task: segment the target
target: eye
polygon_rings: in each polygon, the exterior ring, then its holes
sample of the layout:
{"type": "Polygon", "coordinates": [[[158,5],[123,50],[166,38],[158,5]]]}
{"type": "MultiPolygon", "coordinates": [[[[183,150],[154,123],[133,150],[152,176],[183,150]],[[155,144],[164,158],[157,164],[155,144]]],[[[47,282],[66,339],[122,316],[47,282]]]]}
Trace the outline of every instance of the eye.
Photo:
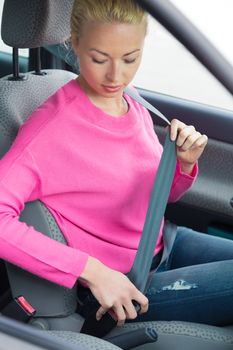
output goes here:
{"type": "Polygon", "coordinates": [[[98,60],[94,58],[92,58],[92,61],[95,63],[99,64],[103,64],[107,61],[105,60],[98,60]]]}
{"type": "Polygon", "coordinates": [[[127,64],[130,64],[135,63],[137,58],[133,58],[135,59],[126,59],[123,61],[127,64]]]}

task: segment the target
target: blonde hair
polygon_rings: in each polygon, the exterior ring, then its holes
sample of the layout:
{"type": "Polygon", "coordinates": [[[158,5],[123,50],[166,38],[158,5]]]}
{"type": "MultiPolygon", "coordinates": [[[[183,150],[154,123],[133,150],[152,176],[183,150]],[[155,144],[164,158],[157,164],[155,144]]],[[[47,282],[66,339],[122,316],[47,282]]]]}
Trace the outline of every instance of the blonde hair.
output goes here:
{"type": "Polygon", "coordinates": [[[80,37],[82,30],[83,24],[88,21],[95,21],[105,23],[116,23],[135,24],[139,24],[145,21],[145,30],[147,27],[147,15],[145,11],[132,0],[75,0],[73,6],[71,18],[71,33],[76,35],[76,37],[80,37]]]}

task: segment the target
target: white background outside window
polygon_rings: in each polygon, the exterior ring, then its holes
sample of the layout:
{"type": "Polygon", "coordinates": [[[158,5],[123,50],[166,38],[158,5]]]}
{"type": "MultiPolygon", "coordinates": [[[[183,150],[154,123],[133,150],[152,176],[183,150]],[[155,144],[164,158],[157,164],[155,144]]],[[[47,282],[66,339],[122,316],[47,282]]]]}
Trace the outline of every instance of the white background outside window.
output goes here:
{"type": "MultiPolygon", "coordinates": [[[[134,80],[134,85],[147,89],[182,98],[228,109],[233,110],[233,97],[228,92],[184,47],[161,26],[151,18],[149,25],[149,32],[146,39],[142,64],[140,69],[134,80]]],[[[208,37],[233,65],[233,43],[232,39],[233,29],[233,23],[232,19],[233,9],[233,0],[171,0],[175,5],[190,18],[193,23],[208,37]]]]}

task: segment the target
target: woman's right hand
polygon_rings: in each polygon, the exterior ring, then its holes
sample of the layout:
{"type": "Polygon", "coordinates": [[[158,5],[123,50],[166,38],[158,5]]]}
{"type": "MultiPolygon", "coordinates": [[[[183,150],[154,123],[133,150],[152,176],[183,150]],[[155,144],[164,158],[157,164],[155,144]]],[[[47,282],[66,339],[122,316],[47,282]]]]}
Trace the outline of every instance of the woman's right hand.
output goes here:
{"type": "Polygon", "coordinates": [[[115,314],[118,321],[117,325],[119,326],[123,325],[126,319],[134,319],[138,316],[132,301],[136,301],[141,307],[140,313],[145,313],[148,309],[148,300],[132,283],[124,274],[109,268],[96,259],[91,257],[89,257],[85,268],[80,277],[80,281],[83,281],[90,289],[92,293],[101,305],[96,314],[97,320],[100,320],[107,311],[111,309],[115,314]]]}

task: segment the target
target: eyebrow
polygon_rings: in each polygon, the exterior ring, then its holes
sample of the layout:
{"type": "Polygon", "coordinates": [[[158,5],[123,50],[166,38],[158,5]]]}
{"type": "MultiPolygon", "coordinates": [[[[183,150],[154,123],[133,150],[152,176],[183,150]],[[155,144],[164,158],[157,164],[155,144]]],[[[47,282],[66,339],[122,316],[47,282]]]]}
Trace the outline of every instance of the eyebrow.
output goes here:
{"type": "MultiPolygon", "coordinates": [[[[95,51],[107,57],[108,57],[110,56],[106,53],[94,48],[90,48],[92,49],[89,49],[89,51],[95,51]]],[[[139,52],[140,50],[141,49],[137,49],[135,50],[134,50],[130,52],[123,55],[123,57],[129,56],[130,55],[136,52],[139,52]]]]}

